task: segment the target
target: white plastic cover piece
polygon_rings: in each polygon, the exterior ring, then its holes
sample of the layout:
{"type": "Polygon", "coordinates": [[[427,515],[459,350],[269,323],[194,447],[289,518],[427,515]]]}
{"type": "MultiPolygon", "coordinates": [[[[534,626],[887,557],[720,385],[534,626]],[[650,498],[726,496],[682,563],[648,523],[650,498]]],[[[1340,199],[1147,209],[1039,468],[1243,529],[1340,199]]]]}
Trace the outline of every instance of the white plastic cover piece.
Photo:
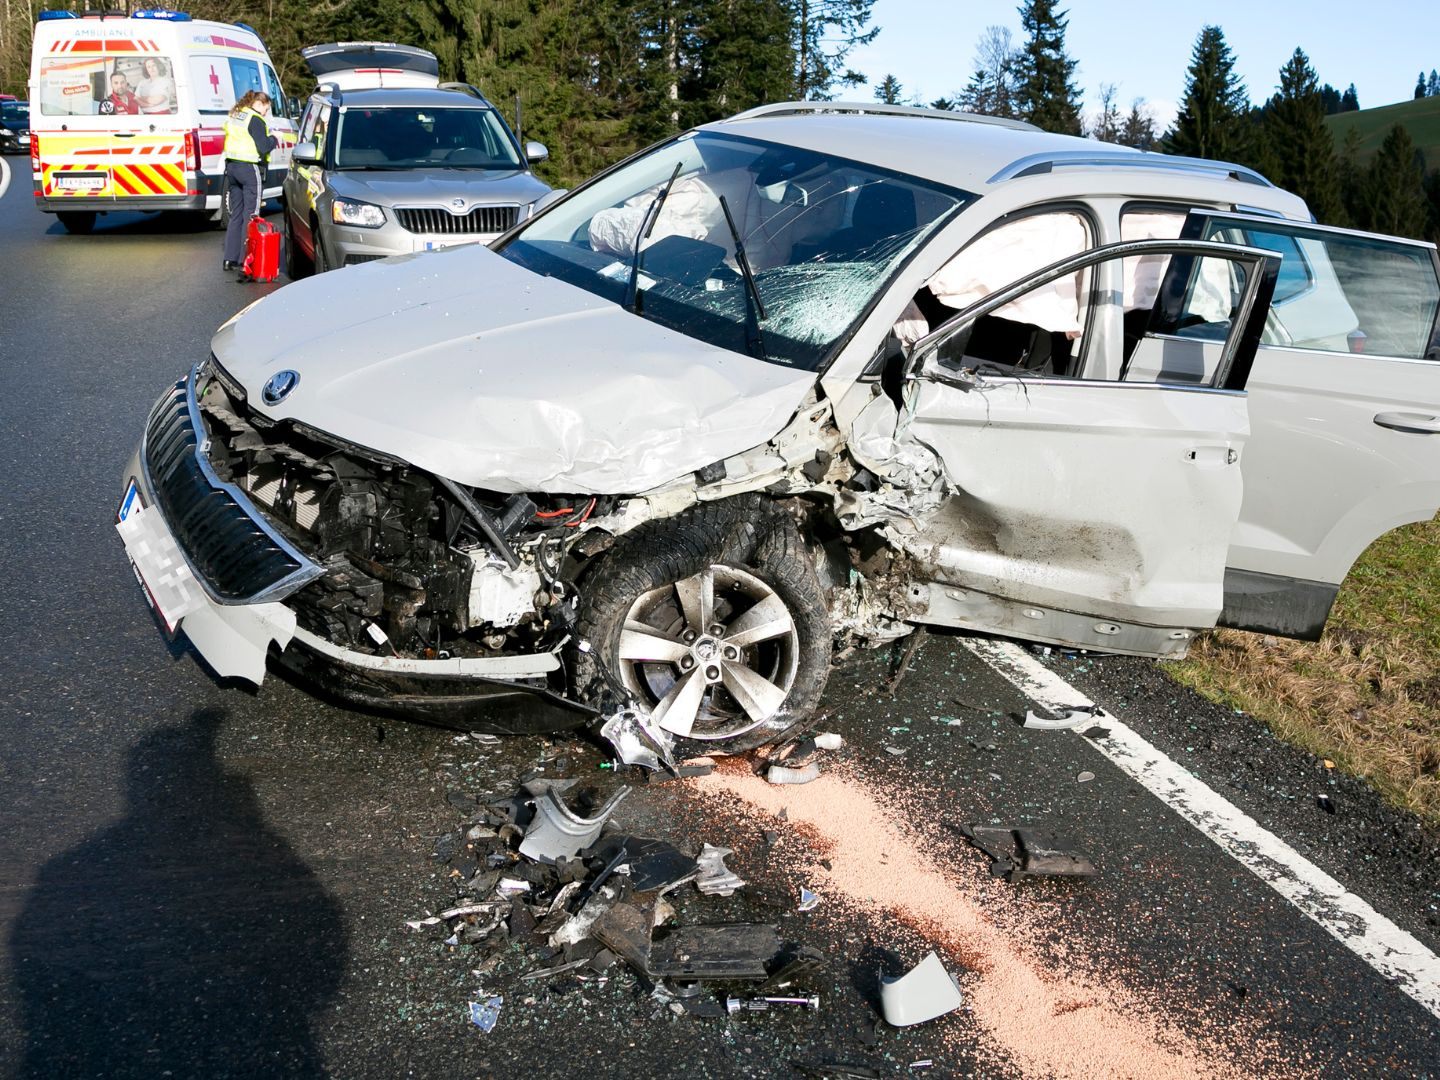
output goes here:
{"type": "Polygon", "coordinates": [[[960,988],[933,950],[905,976],[881,978],[880,992],[884,1019],[890,1025],[896,1027],[909,1026],[937,1018],[958,1008],[963,1000],[960,988]]]}

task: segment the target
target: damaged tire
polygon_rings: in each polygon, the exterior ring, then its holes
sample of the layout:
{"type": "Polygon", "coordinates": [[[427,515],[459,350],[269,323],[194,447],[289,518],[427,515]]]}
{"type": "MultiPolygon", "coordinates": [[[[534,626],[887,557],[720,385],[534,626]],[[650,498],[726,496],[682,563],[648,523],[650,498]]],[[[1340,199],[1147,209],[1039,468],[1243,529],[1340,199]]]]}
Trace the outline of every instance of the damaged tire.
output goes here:
{"type": "Polygon", "coordinates": [[[699,506],[667,521],[650,523],[622,537],[581,587],[580,638],[591,647],[579,654],[576,691],[596,703],[633,697],[677,743],[677,755],[738,753],[779,739],[816,708],[827,679],[831,655],[831,638],[824,592],[794,520],[760,498],[741,498],[699,506]]]}

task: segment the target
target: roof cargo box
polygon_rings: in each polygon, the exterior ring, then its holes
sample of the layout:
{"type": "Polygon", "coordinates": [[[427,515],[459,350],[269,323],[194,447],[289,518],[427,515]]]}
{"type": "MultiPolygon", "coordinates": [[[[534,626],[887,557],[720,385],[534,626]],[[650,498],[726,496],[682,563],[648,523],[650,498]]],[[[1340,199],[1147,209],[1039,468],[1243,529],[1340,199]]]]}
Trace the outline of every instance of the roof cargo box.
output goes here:
{"type": "Polygon", "coordinates": [[[434,87],[438,85],[438,61],[433,53],[413,46],[384,42],[338,42],[307,47],[301,51],[302,58],[321,85],[333,85],[341,91],[386,87],[434,87]]]}

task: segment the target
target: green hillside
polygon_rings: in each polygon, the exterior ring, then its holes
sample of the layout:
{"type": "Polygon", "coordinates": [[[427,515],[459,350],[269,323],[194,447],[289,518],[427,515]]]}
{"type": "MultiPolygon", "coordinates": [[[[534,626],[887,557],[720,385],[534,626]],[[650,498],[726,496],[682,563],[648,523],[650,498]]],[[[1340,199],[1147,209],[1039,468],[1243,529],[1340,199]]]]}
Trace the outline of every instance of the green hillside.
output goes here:
{"type": "Polygon", "coordinates": [[[1380,107],[1331,115],[1326,118],[1338,149],[1342,146],[1348,132],[1352,127],[1360,133],[1360,160],[1367,160],[1380,146],[1391,127],[1398,123],[1405,127],[1418,148],[1424,153],[1427,170],[1440,167],[1440,97],[1428,97],[1380,107]]]}

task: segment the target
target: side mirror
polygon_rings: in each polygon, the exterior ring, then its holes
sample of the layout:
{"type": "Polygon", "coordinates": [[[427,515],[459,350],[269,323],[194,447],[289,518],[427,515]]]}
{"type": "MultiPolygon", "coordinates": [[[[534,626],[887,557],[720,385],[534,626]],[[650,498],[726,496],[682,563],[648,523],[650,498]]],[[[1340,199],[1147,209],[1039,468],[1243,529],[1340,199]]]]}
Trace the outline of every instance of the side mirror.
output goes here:
{"type": "Polygon", "coordinates": [[[304,141],[297,144],[292,151],[292,159],[293,163],[310,165],[319,164],[319,155],[317,147],[314,141],[304,141]]]}
{"type": "Polygon", "coordinates": [[[534,141],[528,141],[525,146],[525,154],[527,162],[531,164],[537,164],[543,162],[548,159],[549,155],[548,149],[544,144],[534,141]]]}

